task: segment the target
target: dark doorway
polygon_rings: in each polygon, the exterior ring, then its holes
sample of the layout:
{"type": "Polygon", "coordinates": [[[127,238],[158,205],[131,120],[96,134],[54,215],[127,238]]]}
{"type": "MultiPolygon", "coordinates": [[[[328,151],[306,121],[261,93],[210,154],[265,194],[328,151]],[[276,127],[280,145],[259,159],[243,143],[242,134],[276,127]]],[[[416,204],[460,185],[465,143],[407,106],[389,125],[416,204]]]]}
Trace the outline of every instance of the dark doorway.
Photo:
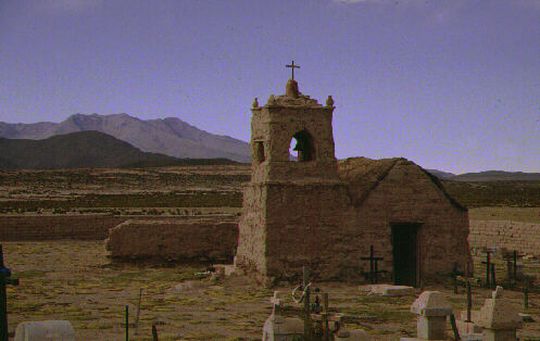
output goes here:
{"type": "Polygon", "coordinates": [[[417,256],[417,235],[419,224],[392,224],[393,266],[395,284],[404,285],[417,286],[417,275],[418,269],[417,256]]]}

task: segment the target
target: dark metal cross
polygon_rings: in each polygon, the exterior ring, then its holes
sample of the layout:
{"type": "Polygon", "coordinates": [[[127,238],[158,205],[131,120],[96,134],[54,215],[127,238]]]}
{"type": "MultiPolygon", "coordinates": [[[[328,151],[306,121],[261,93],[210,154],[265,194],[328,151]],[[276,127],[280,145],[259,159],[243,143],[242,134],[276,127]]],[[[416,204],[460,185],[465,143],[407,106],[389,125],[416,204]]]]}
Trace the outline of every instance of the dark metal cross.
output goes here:
{"type": "Polygon", "coordinates": [[[362,257],[359,259],[364,260],[369,260],[370,262],[370,270],[368,274],[367,272],[367,275],[369,279],[372,284],[377,284],[378,280],[378,274],[384,272],[378,270],[378,261],[381,261],[385,259],[382,257],[376,257],[375,254],[373,245],[371,245],[370,248],[370,256],[368,257],[362,257]]]}
{"type": "Polygon", "coordinates": [[[6,285],[18,285],[19,283],[18,279],[11,278],[11,271],[3,265],[4,263],[2,245],[0,243],[0,341],[8,341],[8,332],[7,309],[7,302],[6,285]]]}
{"type": "Polygon", "coordinates": [[[300,66],[295,64],[293,59],[292,62],[293,63],[286,65],[287,68],[291,68],[292,74],[292,78],[290,79],[294,80],[294,69],[296,68],[300,68],[300,66]]]}
{"type": "Polygon", "coordinates": [[[487,248],[482,252],[486,253],[486,261],[482,261],[481,263],[486,265],[486,287],[489,288],[493,285],[492,284],[490,280],[492,276],[491,273],[492,268],[491,263],[491,254],[495,251],[488,248],[487,248]]]}

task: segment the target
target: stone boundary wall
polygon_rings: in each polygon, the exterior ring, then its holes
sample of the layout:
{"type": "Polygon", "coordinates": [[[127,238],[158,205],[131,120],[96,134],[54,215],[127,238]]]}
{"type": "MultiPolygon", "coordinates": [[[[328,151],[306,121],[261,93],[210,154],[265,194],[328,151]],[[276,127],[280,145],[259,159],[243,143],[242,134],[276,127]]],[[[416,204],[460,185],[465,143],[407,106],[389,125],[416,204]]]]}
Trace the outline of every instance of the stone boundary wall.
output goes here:
{"type": "Polygon", "coordinates": [[[470,225],[469,242],[470,246],[478,248],[487,247],[505,248],[511,250],[516,250],[522,253],[540,255],[540,224],[530,223],[525,222],[489,220],[470,220],[470,225]]]}
{"type": "Polygon", "coordinates": [[[83,240],[101,240],[106,238],[109,229],[126,220],[128,218],[110,215],[96,214],[90,215],[4,215],[0,216],[0,241],[29,241],[52,240],[68,239],[83,240]]]}
{"type": "Polygon", "coordinates": [[[173,261],[204,261],[213,262],[218,261],[231,262],[236,252],[238,237],[238,225],[236,221],[219,221],[215,219],[205,220],[197,220],[154,220],[129,220],[115,227],[109,231],[109,237],[106,242],[107,249],[113,258],[128,259],[149,259],[173,261]]]}
{"type": "MultiPolygon", "coordinates": [[[[163,216],[116,216],[108,214],[86,214],[84,215],[0,215],[0,241],[31,241],[54,240],[70,239],[77,240],[103,240],[107,238],[110,229],[127,220],[135,218],[141,220],[183,220],[190,219],[193,217],[163,216]]],[[[215,219],[219,219],[224,216],[216,216],[215,219]]]]}

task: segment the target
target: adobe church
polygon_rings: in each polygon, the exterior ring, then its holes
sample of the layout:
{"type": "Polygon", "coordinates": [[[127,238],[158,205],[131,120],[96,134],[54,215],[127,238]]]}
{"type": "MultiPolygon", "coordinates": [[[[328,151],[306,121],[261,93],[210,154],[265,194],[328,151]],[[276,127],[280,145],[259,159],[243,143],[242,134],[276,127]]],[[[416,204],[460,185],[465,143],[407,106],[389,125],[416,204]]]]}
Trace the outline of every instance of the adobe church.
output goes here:
{"type": "Polygon", "coordinates": [[[309,266],[316,280],[363,280],[370,268],[369,261],[362,259],[369,256],[371,245],[376,256],[382,258],[378,265],[379,277],[388,282],[418,286],[428,279],[438,276],[448,276],[456,266],[463,271],[470,260],[468,241],[469,225],[467,209],[451,198],[437,179],[412,162],[402,158],[375,160],[356,158],[339,161],[335,158],[332,119],[335,107],[331,95],[324,106],[300,92],[294,76],[287,82],[285,95],[277,96],[271,95],[264,106],[259,106],[257,99],[253,102],[251,127],[252,169],[251,180],[244,191],[243,209],[239,224],[239,235],[235,266],[243,272],[255,275],[261,282],[269,284],[298,278],[304,265],[309,266]],[[297,155],[293,160],[288,150],[292,139],[296,140],[297,155]]]}

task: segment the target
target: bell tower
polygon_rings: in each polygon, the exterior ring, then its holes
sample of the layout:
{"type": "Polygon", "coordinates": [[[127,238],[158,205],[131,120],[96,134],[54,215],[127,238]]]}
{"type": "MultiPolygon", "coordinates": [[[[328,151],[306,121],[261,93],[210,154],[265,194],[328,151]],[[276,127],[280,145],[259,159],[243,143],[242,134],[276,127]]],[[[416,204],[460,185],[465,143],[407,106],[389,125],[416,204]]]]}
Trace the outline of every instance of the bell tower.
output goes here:
{"type": "Polygon", "coordinates": [[[243,209],[239,225],[239,241],[235,265],[248,273],[253,273],[266,282],[284,278],[289,274],[299,271],[303,265],[309,265],[312,269],[325,268],[324,261],[320,259],[326,251],[319,250],[321,243],[320,239],[332,234],[332,229],[340,228],[341,218],[348,206],[348,198],[346,188],[339,178],[337,172],[337,161],[335,157],[332,124],[334,100],[329,96],[324,106],[300,92],[298,84],[294,77],[294,68],[298,66],[291,63],[293,74],[286,84],[285,95],[275,96],[271,94],[265,106],[260,107],[257,99],[253,101],[251,127],[252,169],[251,180],[244,192],[243,209]],[[298,154],[292,156],[289,151],[291,140],[295,140],[293,151],[298,154]]]}
{"type": "Polygon", "coordinates": [[[286,94],[281,96],[270,95],[267,103],[261,108],[255,100],[252,107],[251,138],[252,156],[252,181],[258,182],[287,181],[314,179],[337,179],[337,163],[334,152],[334,143],[332,129],[333,101],[330,95],[326,106],[322,106],[315,100],[299,92],[296,80],[290,79],[286,86],[286,94]],[[291,140],[295,140],[294,150],[298,155],[290,155],[289,150],[291,140]]]}

